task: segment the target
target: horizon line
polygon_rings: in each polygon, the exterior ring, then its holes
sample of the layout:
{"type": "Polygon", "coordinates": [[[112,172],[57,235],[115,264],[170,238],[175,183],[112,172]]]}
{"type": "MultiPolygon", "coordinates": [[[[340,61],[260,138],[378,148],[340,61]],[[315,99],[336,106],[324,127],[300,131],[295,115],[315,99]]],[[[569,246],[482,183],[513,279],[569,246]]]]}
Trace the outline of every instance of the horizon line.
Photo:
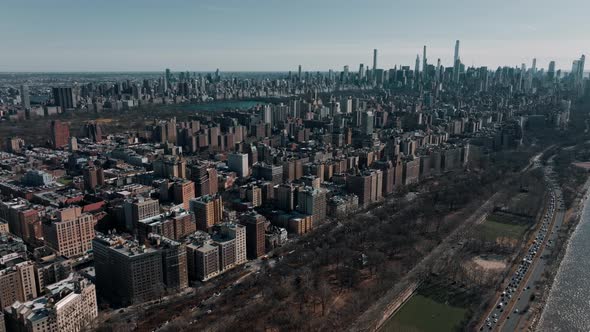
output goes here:
{"type": "MultiPolygon", "coordinates": [[[[92,70],[84,71],[80,70],[66,71],[0,71],[0,75],[13,74],[79,74],[102,73],[104,74],[109,73],[125,74],[144,73],[165,73],[166,68],[160,71],[152,70],[135,70],[129,71],[107,70],[92,70]]],[[[297,69],[291,70],[278,70],[274,71],[270,70],[232,70],[224,71],[219,68],[219,73],[287,73],[292,72],[297,73],[297,69]]],[[[188,72],[191,73],[215,73],[217,69],[208,71],[202,70],[171,70],[171,72],[184,73],[188,72]]],[[[308,71],[302,70],[302,72],[314,72],[327,73],[330,71],[336,72],[344,70],[340,70],[328,69],[330,70],[312,70],[314,71],[306,70],[308,71]]],[[[466,68],[475,68],[488,67],[489,71],[494,71],[488,66],[466,66],[466,68]]],[[[520,66],[498,66],[498,68],[516,68],[520,69],[520,66]]],[[[557,69],[555,70],[559,70],[570,73],[571,69],[557,69]]],[[[384,70],[395,69],[393,68],[376,68],[384,70]]],[[[411,65],[401,65],[404,67],[409,67],[413,70],[411,65]]],[[[584,73],[590,73],[590,69],[588,70],[584,70],[584,73]]],[[[541,67],[536,70],[545,69],[546,68],[541,67]]],[[[446,68],[451,68],[453,67],[448,67],[442,66],[446,68]]],[[[356,72],[358,71],[354,70],[352,73],[356,72]]]]}

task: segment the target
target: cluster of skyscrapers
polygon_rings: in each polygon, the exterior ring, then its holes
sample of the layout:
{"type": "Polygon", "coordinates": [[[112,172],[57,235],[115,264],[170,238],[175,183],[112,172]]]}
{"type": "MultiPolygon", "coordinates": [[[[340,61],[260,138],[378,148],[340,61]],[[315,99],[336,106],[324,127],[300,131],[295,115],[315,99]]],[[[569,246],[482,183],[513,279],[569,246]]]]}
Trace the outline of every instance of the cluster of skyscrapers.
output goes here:
{"type": "Polygon", "coordinates": [[[242,78],[214,74],[174,73],[167,69],[162,77],[106,82],[89,82],[53,88],[47,101],[33,104],[27,84],[13,91],[0,108],[5,119],[24,122],[33,117],[48,117],[46,142],[31,142],[28,137],[5,137],[5,152],[0,153],[0,303],[8,329],[18,331],[78,331],[98,316],[98,303],[123,307],[177,294],[188,288],[214,282],[220,274],[230,275],[249,260],[255,260],[325,223],[327,228],[339,225],[331,222],[384,201],[388,196],[429,179],[476,166],[490,154],[520,147],[524,131],[534,128],[567,128],[572,98],[590,92],[584,72],[585,56],[575,61],[571,73],[558,72],[553,61],[546,72],[533,62],[531,67],[467,68],[461,61],[457,40],[452,67],[429,63],[426,45],[414,66],[398,66],[386,70],[378,67],[378,50],[374,50],[372,67],[360,64],[358,73],[349,71],[316,73],[302,72],[273,74],[273,79],[258,76],[242,78]],[[210,112],[179,112],[177,117],[151,119],[140,128],[122,128],[95,121],[71,123],[60,112],[104,112],[115,118],[119,109],[142,115],[145,105],[169,104],[263,97],[282,97],[273,103],[260,102],[251,107],[210,112]]]}

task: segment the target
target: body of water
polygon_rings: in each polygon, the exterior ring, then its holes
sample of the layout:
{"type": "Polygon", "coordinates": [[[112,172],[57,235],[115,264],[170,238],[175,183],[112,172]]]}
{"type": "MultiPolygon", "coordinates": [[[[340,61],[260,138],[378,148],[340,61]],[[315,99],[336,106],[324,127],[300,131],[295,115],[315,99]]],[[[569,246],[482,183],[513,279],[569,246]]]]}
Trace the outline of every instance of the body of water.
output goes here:
{"type": "Polygon", "coordinates": [[[537,331],[590,331],[590,202],[586,198],[581,213],[581,219],[569,242],[565,255],[558,270],[555,280],[550,292],[547,303],[541,317],[537,331]]]}
{"type": "Polygon", "coordinates": [[[201,111],[223,111],[228,110],[239,109],[244,110],[249,109],[257,105],[264,104],[264,102],[260,101],[238,101],[217,101],[201,103],[193,104],[179,104],[169,105],[165,106],[170,108],[196,112],[201,111]]]}

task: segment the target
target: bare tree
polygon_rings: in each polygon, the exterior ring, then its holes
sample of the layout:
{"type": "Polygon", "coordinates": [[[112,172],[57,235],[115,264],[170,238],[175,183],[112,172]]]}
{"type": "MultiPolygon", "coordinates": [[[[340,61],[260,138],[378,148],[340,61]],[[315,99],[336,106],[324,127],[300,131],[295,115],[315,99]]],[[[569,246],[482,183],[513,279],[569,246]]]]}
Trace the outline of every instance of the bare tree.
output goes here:
{"type": "Polygon", "coordinates": [[[329,284],[325,281],[321,281],[318,286],[316,290],[317,296],[319,297],[321,305],[322,311],[322,317],[325,316],[326,306],[332,295],[332,290],[329,284]]]}

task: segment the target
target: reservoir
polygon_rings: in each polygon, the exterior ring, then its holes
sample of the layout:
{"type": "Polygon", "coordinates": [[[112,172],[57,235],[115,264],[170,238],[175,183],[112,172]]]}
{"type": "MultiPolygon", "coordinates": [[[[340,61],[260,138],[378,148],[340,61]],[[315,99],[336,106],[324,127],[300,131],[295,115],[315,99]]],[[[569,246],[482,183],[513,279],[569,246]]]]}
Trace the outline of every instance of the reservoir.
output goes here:
{"type": "Polygon", "coordinates": [[[245,101],[233,100],[235,101],[217,101],[200,103],[190,104],[180,104],[166,105],[165,107],[170,109],[179,110],[183,110],[195,112],[202,111],[220,111],[240,109],[241,110],[246,110],[251,108],[257,105],[266,104],[262,101],[251,100],[245,101]]]}

